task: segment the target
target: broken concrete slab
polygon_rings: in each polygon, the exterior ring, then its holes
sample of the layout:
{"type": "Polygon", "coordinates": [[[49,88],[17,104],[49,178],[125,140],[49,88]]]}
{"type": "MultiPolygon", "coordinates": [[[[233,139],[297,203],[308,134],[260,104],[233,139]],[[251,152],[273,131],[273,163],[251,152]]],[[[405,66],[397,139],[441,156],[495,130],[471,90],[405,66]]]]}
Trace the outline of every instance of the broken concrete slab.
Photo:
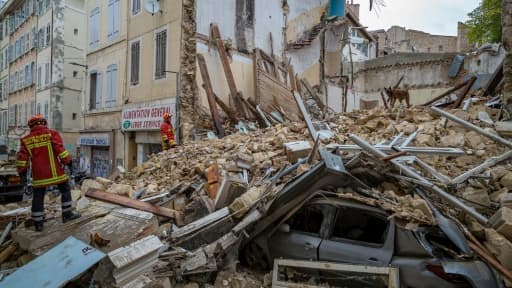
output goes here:
{"type": "Polygon", "coordinates": [[[156,236],[151,235],[126,245],[128,246],[121,247],[108,253],[108,257],[114,266],[113,275],[117,285],[123,285],[129,283],[135,279],[141,274],[152,267],[158,259],[159,250],[165,246],[156,236]]]}
{"type": "Polygon", "coordinates": [[[103,238],[111,241],[100,249],[106,253],[129,244],[139,239],[155,233],[159,229],[157,217],[150,213],[130,208],[116,208],[107,215],[89,222],[76,229],[73,233],[73,236],[85,242],[90,242],[90,234],[97,233],[103,238]]]}
{"type": "Polygon", "coordinates": [[[291,163],[296,163],[299,158],[303,158],[308,156],[311,152],[312,148],[310,143],[307,141],[297,141],[293,142],[289,142],[284,144],[284,150],[288,160],[291,163]]]}
{"type": "Polygon", "coordinates": [[[236,176],[231,176],[227,175],[223,177],[215,199],[215,209],[220,209],[229,205],[238,197],[244,193],[247,189],[247,183],[242,179],[236,176]]]}
{"type": "Polygon", "coordinates": [[[512,209],[511,209],[507,207],[502,207],[490,218],[490,222],[493,228],[504,236],[510,241],[512,241],[512,209]]]}
{"type": "Polygon", "coordinates": [[[485,229],[485,234],[486,240],[484,244],[489,250],[501,263],[503,265],[508,269],[512,269],[512,243],[508,240],[502,235],[493,229],[485,229]]]}
{"type": "Polygon", "coordinates": [[[109,193],[125,196],[131,198],[133,198],[134,190],[132,186],[131,185],[114,183],[106,190],[109,193]]]}

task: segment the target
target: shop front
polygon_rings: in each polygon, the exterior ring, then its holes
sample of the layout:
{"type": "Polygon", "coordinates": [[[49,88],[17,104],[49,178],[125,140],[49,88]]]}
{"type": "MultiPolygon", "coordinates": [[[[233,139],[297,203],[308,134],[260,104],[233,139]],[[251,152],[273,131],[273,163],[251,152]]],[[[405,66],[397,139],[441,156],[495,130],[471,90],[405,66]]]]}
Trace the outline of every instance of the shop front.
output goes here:
{"type": "Polygon", "coordinates": [[[103,177],[105,178],[109,176],[112,170],[112,161],[114,153],[112,142],[112,132],[105,132],[103,133],[81,133],[78,139],[77,144],[79,147],[80,162],[79,166],[81,171],[85,171],[89,175],[93,177],[103,177]]]}
{"type": "Polygon", "coordinates": [[[125,135],[125,142],[127,146],[125,149],[125,161],[128,169],[147,161],[150,155],[161,151],[161,138],[159,129],[163,118],[164,113],[169,113],[172,117],[172,124],[176,130],[176,103],[174,98],[157,101],[125,105],[122,112],[122,130],[125,135]]]}

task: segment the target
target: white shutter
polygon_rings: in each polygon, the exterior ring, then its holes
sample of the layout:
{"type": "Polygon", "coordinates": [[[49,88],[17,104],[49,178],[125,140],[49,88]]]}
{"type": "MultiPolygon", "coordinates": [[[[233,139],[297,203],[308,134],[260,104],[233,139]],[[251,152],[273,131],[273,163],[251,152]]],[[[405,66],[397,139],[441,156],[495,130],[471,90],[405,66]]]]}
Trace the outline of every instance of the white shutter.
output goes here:
{"type": "Polygon", "coordinates": [[[107,71],[107,90],[106,107],[112,107],[115,105],[116,99],[117,73],[117,65],[113,64],[108,66],[107,71]]]}
{"type": "Polygon", "coordinates": [[[99,8],[97,7],[91,11],[89,27],[90,31],[90,35],[89,36],[90,38],[89,45],[91,48],[95,48],[99,42],[99,19],[100,21],[99,14],[99,8]]]}
{"type": "Polygon", "coordinates": [[[115,0],[113,4],[113,37],[115,37],[119,35],[119,13],[120,15],[119,8],[119,0],[115,0]]]}
{"type": "Polygon", "coordinates": [[[96,89],[96,109],[102,108],[101,107],[101,102],[102,94],[101,96],[102,90],[102,74],[99,72],[97,72],[96,89]]]}
{"type": "Polygon", "coordinates": [[[107,35],[108,39],[111,39],[113,35],[114,21],[114,4],[113,0],[109,0],[108,7],[108,15],[107,20],[108,18],[107,25],[107,35]]]}

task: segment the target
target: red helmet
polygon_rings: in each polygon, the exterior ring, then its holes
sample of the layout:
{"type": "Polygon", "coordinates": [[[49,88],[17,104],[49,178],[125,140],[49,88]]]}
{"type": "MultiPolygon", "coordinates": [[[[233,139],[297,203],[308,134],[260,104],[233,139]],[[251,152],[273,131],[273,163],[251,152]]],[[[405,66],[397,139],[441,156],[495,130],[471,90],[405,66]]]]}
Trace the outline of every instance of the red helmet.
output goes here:
{"type": "Polygon", "coordinates": [[[171,118],[170,114],[166,112],[165,112],[163,116],[164,121],[165,120],[169,120],[167,119],[171,118]]]}
{"type": "Polygon", "coordinates": [[[38,114],[32,117],[28,120],[28,126],[31,128],[36,125],[47,125],[47,121],[42,115],[38,114]]]}

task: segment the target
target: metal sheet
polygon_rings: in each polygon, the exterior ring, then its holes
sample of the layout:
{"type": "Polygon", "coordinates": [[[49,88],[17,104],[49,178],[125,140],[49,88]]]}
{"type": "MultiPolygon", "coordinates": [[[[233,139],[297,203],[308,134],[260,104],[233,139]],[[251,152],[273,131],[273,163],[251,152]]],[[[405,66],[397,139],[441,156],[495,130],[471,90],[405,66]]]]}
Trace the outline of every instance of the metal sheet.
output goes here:
{"type": "Polygon", "coordinates": [[[0,284],[1,287],[61,287],[69,281],[75,278],[105,257],[104,253],[96,249],[73,237],[69,237],[58,245],[19,269],[7,277],[0,284]]]}
{"type": "Polygon", "coordinates": [[[455,78],[458,74],[461,68],[464,61],[464,55],[456,55],[453,60],[449,70],[448,72],[448,76],[451,78],[455,78]]]}

